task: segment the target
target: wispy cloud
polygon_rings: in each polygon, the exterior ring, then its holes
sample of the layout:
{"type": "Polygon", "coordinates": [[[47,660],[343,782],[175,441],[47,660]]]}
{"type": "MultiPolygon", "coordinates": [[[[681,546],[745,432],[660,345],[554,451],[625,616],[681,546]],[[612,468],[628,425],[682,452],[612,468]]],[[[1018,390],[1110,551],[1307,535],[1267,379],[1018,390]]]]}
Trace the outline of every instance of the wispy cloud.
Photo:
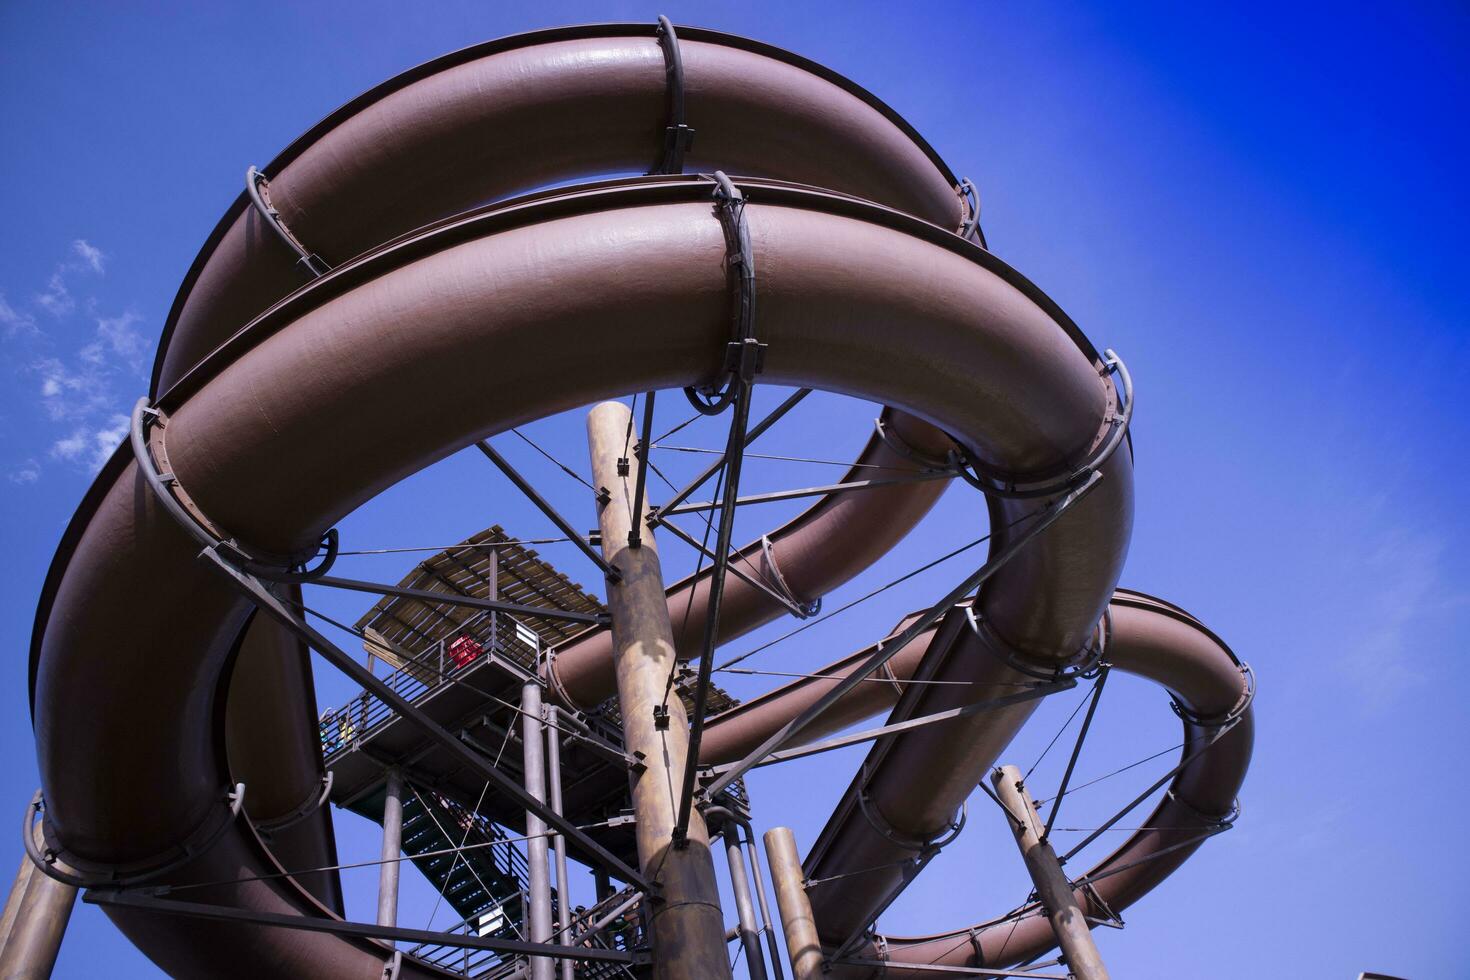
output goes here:
{"type": "Polygon", "coordinates": [[[105,363],[109,354],[120,359],[134,372],[141,370],[147,351],[147,342],[139,331],[133,328],[143,319],[133,312],[126,312],[119,316],[110,318],[99,317],[96,321],[97,326],[95,339],[79,351],[80,358],[89,364],[98,365],[105,363]]]}
{"type": "Polygon", "coordinates": [[[70,294],[63,271],[59,270],[51,275],[46,289],[34,296],[35,304],[52,316],[59,319],[68,315],[75,310],[75,301],[70,294]]]}
{"type": "Polygon", "coordinates": [[[73,251],[92,271],[98,274],[103,274],[107,256],[101,250],[83,239],[78,239],[73,242],[73,251]]]}
{"type": "Polygon", "coordinates": [[[20,485],[35,483],[41,475],[41,466],[34,458],[28,458],[7,475],[10,482],[20,485]]]}
{"type": "Polygon", "coordinates": [[[13,338],[19,335],[34,335],[39,332],[34,319],[31,314],[16,310],[7,301],[3,293],[0,293],[0,328],[7,339],[13,338]]]}
{"type": "Polygon", "coordinates": [[[1370,713],[1377,713],[1400,699],[1406,692],[1428,680],[1417,635],[1424,624],[1468,600],[1451,589],[1443,560],[1447,546],[1441,536],[1403,525],[1383,528],[1372,540],[1357,570],[1363,582],[1372,584],[1364,600],[1357,605],[1348,634],[1354,638],[1343,653],[1342,668],[1361,697],[1361,706],[1370,713]]]}
{"type": "Polygon", "coordinates": [[[94,471],[100,468],[128,435],[129,429],[129,417],[118,414],[111,416],[99,425],[75,429],[72,434],[55,442],[49,452],[55,458],[82,465],[94,471]]]}
{"type": "Polygon", "coordinates": [[[151,345],[142,316],[130,310],[112,316],[100,312],[94,281],[105,274],[109,257],[101,248],[78,237],[48,277],[44,289],[31,293],[29,301],[17,309],[0,294],[0,335],[11,347],[6,360],[23,381],[20,391],[32,390],[31,407],[57,428],[21,462],[7,459],[9,481],[17,485],[37,482],[47,470],[36,460],[48,458],[84,470],[96,471],[126,435],[127,417],[120,411],[146,381],[146,365],[151,345]]]}

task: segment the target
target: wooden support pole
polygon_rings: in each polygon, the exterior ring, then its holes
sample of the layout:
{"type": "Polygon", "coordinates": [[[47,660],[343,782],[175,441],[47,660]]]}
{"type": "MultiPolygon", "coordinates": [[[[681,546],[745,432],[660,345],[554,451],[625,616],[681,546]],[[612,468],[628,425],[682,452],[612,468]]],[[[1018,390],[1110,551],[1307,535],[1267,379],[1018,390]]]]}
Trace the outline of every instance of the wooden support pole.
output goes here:
{"type": "Polygon", "coordinates": [[[661,888],[650,903],[655,979],[660,980],[713,980],[730,977],[723,922],[706,824],[699,812],[692,813],[685,846],[674,848],[672,839],[689,735],[685,708],[668,683],[677,661],[656,540],[650,529],[643,529],[640,548],[628,548],[628,536],[636,517],[631,513],[635,476],[631,464],[619,472],[618,459],[630,458],[631,413],[626,405],[607,401],[590,411],[587,424],[594,485],[607,491],[599,497],[599,522],[604,560],[618,568],[621,580],[608,583],[608,606],[612,620],[613,651],[626,751],[642,754],[646,768],[634,777],[633,799],[640,870],[661,888]]]}
{"type": "Polygon", "coordinates": [[[1083,910],[1077,900],[1073,886],[1065,874],[1050,843],[1043,838],[1044,827],[1019,770],[1013,766],[1003,766],[992,771],[991,781],[1004,808],[1040,902],[1046,911],[1069,971],[1076,980],[1108,980],[1109,974],[1100,957],[1083,910]]]}
{"type": "MultiPolygon", "coordinates": [[[[0,976],[8,980],[45,980],[51,976],[74,904],[76,889],[52,878],[39,870],[28,857],[23,857],[14,885],[0,917],[0,976]]],[[[39,825],[34,831],[39,842],[39,825]]]]}
{"type": "Polygon", "coordinates": [[[785,827],[776,827],[767,831],[763,837],[794,980],[820,980],[824,976],[822,950],[804,880],[804,874],[792,829],[785,827]]]}

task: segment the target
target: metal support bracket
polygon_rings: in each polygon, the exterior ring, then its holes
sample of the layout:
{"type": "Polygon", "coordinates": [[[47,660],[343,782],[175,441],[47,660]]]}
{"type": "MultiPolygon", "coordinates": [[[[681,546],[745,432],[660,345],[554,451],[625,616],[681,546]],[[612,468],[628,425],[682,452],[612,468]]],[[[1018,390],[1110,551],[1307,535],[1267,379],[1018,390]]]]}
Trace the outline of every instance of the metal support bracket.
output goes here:
{"type": "Polygon", "coordinates": [[[731,312],[732,338],[725,348],[721,363],[722,379],[719,386],[707,385],[685,388],[684,392],[691,405],[703,415],[718,415],[733,403],[742,384],[748,385],[764,365],[764,347],[754,336],[755,281],[753,252],[745,212],[746,198],[723,171],[716,171],[712,177],[715,187],[716,212],[725,238],[727,279],[732,296],[731,312]]]}
{"type": "Polygon", "coordinates": [[[173,853],[156,860],[123,867],[107,867],[79,859],[63,848],[53,837],[44,821],[45,800],[39,788],[25,810],[22,827],[23,844],[28,857],[43,874],[75,888],[114,888],[140,885],[164,875],[192,861],[215,845],[231,827],[242,811],[245,795],[245,783],[238,783],[221,795],[228,811],[222,815],[216,811],[205,818],[183,843],[176,846],[173,853]],[[42,834],[46,844],[44,853],[35,841],[34,821],[37,816],[42,817],[42,834]]]}
{"type": "Polygon", "coordinates": [[[297,264],[313,278],[317,278],[331,271],[332,267],[304,245],[285,224],[270,199],[268,178],[252,165],[246,173],[246,189],[250,202],[272,230],[298,257],[297,264]]]}
{"type": "Polygon", "coordinates": [[[661,156],[649,174],[682,174],[684,169],[684,155],[692,147],[695,131],[685,124],[685,94],[683,66],[678,36],[672,24],[666,16],[660,15],[658,19],[657,38],[664,57],[666,84],[666,122],[661,156]]]}
{"type": "Polygon", "coordinates": [[[1032,540],[1047,529],[1102,480],[1101,471],[1094,471],[1083,484],[1051,504],[1005,549],[989,558],[984,565],[966,578],[897,636],[882,642],[868,659],[739,762],[725,771],[705,791],[707,798],[712,797],[790,741],[804,728],[900,651],[917,636],[935,624],[953,607],[992,576],[1032,540]]]}
{"type": "Polygon", "coordinates": [[[984,464],[958,442],[948,461],[960,478],[987,495],[1007,499],[1024,499],[1053,497],[1079,485],[1100,469],[1127,437],[1134,408],[1134,392],[1131,374],[1118,354],[1110,349],[1105,352],[1099,372],[1105,379],[1116,376],[1106,389],[1110,404],[1105,412],[1095,443],[1088,456],[1082,463],[1058,475],[1025,476],[1001,472],[984,464]]]}
{"type": "Polygon", "coordinates": [[[237,588],[260,609],[294,632],[332,664],[444,749],[457,761],[499,789],[519,806],[530,811],[583,848],[590,856],[625,880],[651,892],[657,889],[640,874],[546,804],[534,798],[518,783],[485,760],[481,755],[427,715],[309,624],[296,616],[260,581],[223,559],[214,548],[206,548],[200,555],[227,575],[237,588]]]}

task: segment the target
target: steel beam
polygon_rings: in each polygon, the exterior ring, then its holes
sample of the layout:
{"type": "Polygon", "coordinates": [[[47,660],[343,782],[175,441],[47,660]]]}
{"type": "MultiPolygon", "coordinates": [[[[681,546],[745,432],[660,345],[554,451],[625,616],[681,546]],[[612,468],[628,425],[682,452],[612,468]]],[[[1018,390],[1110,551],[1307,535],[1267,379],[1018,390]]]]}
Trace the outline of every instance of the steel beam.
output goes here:
{"type": "Polygon", "coordinates": [[[526,941],[431,930],[381,926],[313,916],[255,912],[233,907],[155,898],[136,892],[91,889],[82,896],[85,902],[99,906],[202,919],[281,927],[286,929],[393,941],[416,945],[423,944],[524,955],[563,956],[575,959],[630,964],[641,962],[643,957],[627,951],[587,946],[568,946],[540,944],[526,941]]]}
{"type": "Polygon", "coordinates": [[[377,913],[377,924],[387,926],[396,926],[398,906],[403,809],[403,779],[401,769],[391,766],[386,772],[382,843],[380,855],[382,862],[379,869],[379,887],[377,913]]]}
{"type": "MultiPolygon", "coordinates": [[[[529,906],[528,923],[528,938],[535,943],[549,943],[552,938],[551,903],[546,825],[535,810],[528,809],[526,819],[529,906]]],[[[521,709],[524,784],[526,792],[540,804],[546,801],[544,740],[541,689],[538,680],[527,680],[522,686],[521,709]]],[[[554,964],[549,958],[535,956],[530,959],[532,980],[553,980],[554,964]]]]}
{"type": "Polygon", "coordinates": [[[429,604],[453,605],[495,612],[502,612],[533,618],[544,618],[596,625],[606,625],[608,619],[602,614],[576,612],[552,607],[532,606],[464,595],[459,595],[330,576],[323,576],[312,580],[309,584],[351,591],[416,599],[429,604]]]}
{"type": "MultiPolygon", "coordinates": [[[[561,741],[560,723],[562,716],[558,708],[554,705],[547,707],[546,743],[547,747],[549,802],[554,812],[563,815],[561,741]]],[[[559,833],[553,839],[558,900],[557,907],[557,942],[566,943],[571,936],[570,913],[571,906],[566,841],[559,833]]],[[[574,980],[575,964],[569,960],[561,960],[560,965],[561,980],[574,980]]]]}
{"type": "MultiPolygon", "coordinates": [[[[749,446],[781,418],[811,393],[812,389],[802,388],[793,393],[763,419],[751,428],[743,441],[742,449],[749,446]]],[[[718,472],[726,457],[722,452],[701,474],[679,491],[662,506],[653,510],[651,517],[660,517],[671,509],[677,507],[718,472]]]]}
{"type": "Polygon", "coordinates": [[[1045,910],[1070,972],[1078,980],[1108,980],[1109,974],[1096,947],[1086,916],[1076,897],[1073,884],[1064,873],[1055,852],[1044,837],[1044,827],[1031,797],[1025,786],[1020,770],[1012,765],[994,769],[991,780],[1021,852],[1041,905],[1045,910]]]}
{"type": "MultiPolygon", "coordinates": [[[[826,485],[758,494],[737,498],[734,502],[736,507],[765,503],[900,485],[955,478],[955,473],[947,471],[916,473],[908,477],[866,479],[826,485]]],[[[671,516],[720,509],[724,504],[720,501],[701,501],[660,509],[660,516],[671,516]]]]}
{"type": "Polygon", "coordinates": [[[743,759],[717,777],[705,790],[706,798],[712,798],[768,756],[789,742],[804,728],[848,693],[867,676],[894,657],[913,639],[936,623],[955,605],[997,572],[1038,535],[1053,524],[1103,479],[1099,471],[1094,471],[1085,482],[1064,496],[1043,513],[1004,550],[990,558],[984,565],[895,637],[884,641],[864,663],[842,679],[813,704],[789,722],[743,759]]]}
{"type": "Polygon", "coordinates": [[[486,441],[480,440],[475,445],[543,514],[591,560],[600,568],[609,581],[617,581],[621,573],[614,567],[588,543],[584,535],[576,529],[550,505],[518,471],[486,441]]]}

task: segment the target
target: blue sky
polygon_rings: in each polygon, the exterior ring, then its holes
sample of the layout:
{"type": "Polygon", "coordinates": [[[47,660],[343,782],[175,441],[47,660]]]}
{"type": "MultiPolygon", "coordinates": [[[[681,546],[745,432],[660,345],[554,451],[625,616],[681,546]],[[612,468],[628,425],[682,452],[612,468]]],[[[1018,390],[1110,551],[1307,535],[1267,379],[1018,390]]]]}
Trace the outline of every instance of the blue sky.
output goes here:
{"type": "MultiPolygon", "coordinates": [[[[1116,976],[1143,977],[1455,976],[1464,969],[1455,919],[1465,866],[1443,821],[1470,805],[1455,753],[1466,740],[1466,700],[1457,675],[1470,608],[1465,509],[1467,422],[1466,67],[1470,20],[1463,6],[1194,5],[754,4],[539,4],[521,9],[485,4],[138,5],[7,4],[0,8],[0,142],[0,351],[0,494],[4,533],[0,800],[18,815],[37,783],[26,704],[25,663],[35,598],[58,536],[145,381],[158,333],[180,278],[252,163],[261,163],[335,105],[419,61],[486,38],[570,22],[671,18],[758,37],[827,64],[880,94],[979,186],[991,246],[1055,297],[1096,341],[1125,355],[1138,384],[1136,533],[1123,583],[1176,601],[1212,624],[1259,673],[1258,740],[1240,822],[1128,914],[1128,930],[1099,938],[1116,976]]],[[[549,530],[481,461],[459,455],[380,497],[342,526],[359,548],[448,543],[494,521],[526,536],[549,530]]],[[[970,826],[882,922],[888,931],[930,931],[984,919],[1024,897],[1024,875],[995,814],[975,807],[970,826]]],[[[956,562],[752,662],[768,670],[806,670],[864,644],[965,572],[956,562]]],[[[1096,774],[1170,746],[1178,728],[1164,697],[1144,684],[1111,683],[1081,771],[1096,774]]],[[[759,826],[787,823],[809,845],[857,764],[852,752],[766,771],[752,781],[759,826]]],[[[769,437],[770,451],[844,458],[864,440],[872,406],[816,398],[769,437]]],[[[979,503],[957,487],[887,563],[830,600],[833,604],[984,531],[979,503]]],[[[57,972],[62,977],[157,975],[96,910],[79,905],[57,972]]],[[[512,440],[504,449],[580,520],[592,517],[577,487],[512,440]]],[[[1067,819],[1086,827],[1169,766],[1101,784],[1067,819]]],[[[1075,704],[1065,695],[1039,713],[1005,760],[1029,764],[1075,704]]],[[[578,416],[530,427],[576,466],[586,465],[578,416]]],[[[752,489],[826,482],[824,469],[768,464],[749,470],[752,489]]],[[[344,861],[375,855],[373,828],[346,816],[338,824],[344,861]]],[[[351,912],[370,918],[372,873],[347,876],[351,912]]],[[[403,921],[427,922],[433,897],[411,881],[403,921]]],[[[545,554],[590,587],[596,580],[573,552],[545,554]]],[[[395,579],[407,562],[375,558],[356,570],[395,579]]],[[[346,699],[348,686],[320,668],[322,701],[346,699]]],[[[724,676],[732,692],[753,694],[774,679],[724,676]]],[[[689,446],[719,443],[717,423],[687,431],[689,446]]],[[[671,476],[692,471],[694,458],[667,453],[671,476]]],[[[321,602],[352,616],[363,602],[335,596],[321,602]]],[[[783,515],[776,508],[744,519],[751,532],[783,515]]],[[[663,549],[674,572],[689,562],[671,541],[663,549]]]]}

